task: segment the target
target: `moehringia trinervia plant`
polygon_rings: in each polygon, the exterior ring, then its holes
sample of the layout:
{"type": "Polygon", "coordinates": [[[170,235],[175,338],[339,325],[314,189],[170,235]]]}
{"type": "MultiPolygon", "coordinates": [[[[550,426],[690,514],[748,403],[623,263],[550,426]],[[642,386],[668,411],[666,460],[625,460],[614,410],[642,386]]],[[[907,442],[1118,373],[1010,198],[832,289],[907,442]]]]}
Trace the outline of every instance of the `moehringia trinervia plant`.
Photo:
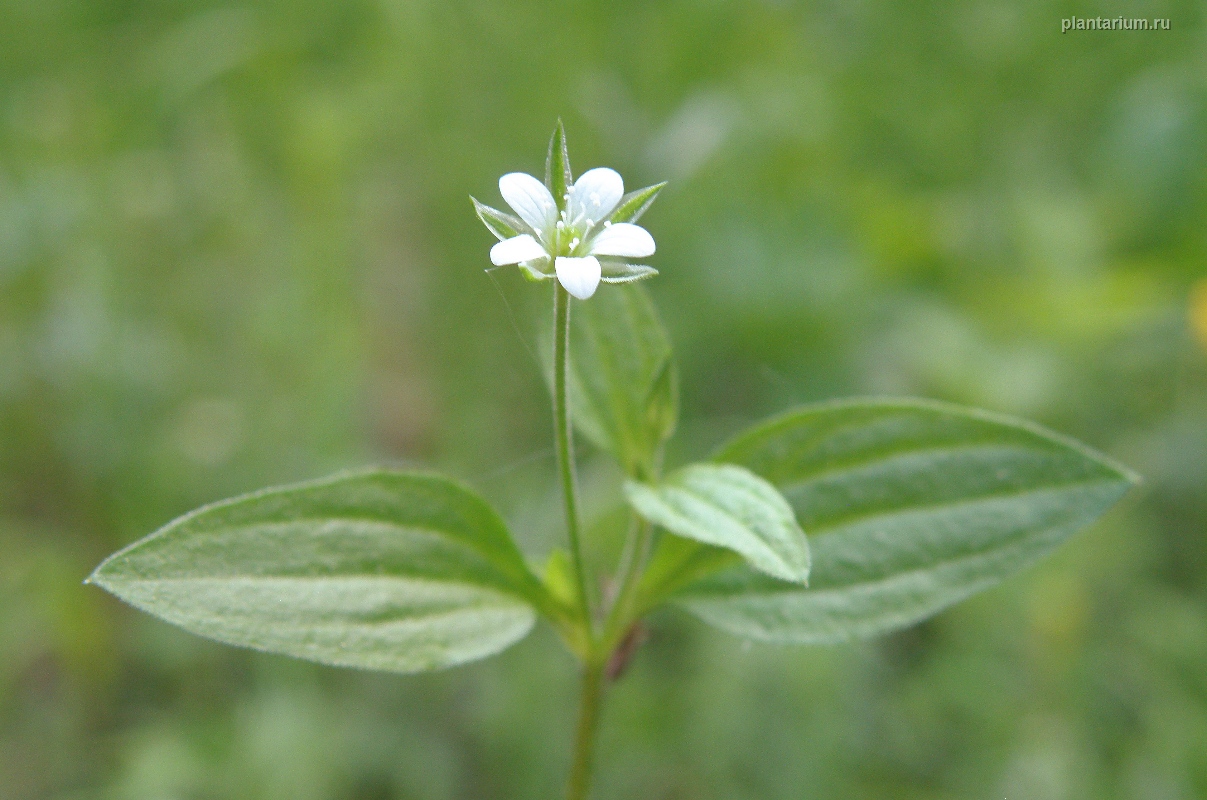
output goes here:
{"type": "Polygon", "coordinates": [[[662,472],[663,446],[676,427],[678,383],[668,335],[640,281],[658,272],[633,261],[654,254],[654,238],[637,223],[663,184],[625,193],[620,174],[600,167],[574,180],[560,121],[548,148],[544,182],[520,172],[505,174],[498,185],[514,216],[473,201],[478,216],[497,239],[489,258],[552,285],[553,333],[549,351],[558,489],[565,514],[565,549],[555,548],[538,571],[520,551],[503,520],[470,488],[431,472],[369,469],[223,500],[191,512],[107,558],[88,579],[131,604],[194,633],[228,643],[334,665],[406,673],[445,668],[495,654],[526,636],[538,618],[548,621],[581,664],[580,708],[566,798],[587,798],[602,699],[640,645],[643,617],[667,603],[746,640],[805,645],[848,641],[904,628],[1027,567],[1099,517],[1137,480],[1130,471],[1077,442],[1022,420],[932,401],[903,398],[850,399],[801,407],[755,425],[728,441],[705,460],[662,472]],[[584,556],[573,445],[575,435],[619,464],[628,516],[618,564],[590,564],[584,556]]]}

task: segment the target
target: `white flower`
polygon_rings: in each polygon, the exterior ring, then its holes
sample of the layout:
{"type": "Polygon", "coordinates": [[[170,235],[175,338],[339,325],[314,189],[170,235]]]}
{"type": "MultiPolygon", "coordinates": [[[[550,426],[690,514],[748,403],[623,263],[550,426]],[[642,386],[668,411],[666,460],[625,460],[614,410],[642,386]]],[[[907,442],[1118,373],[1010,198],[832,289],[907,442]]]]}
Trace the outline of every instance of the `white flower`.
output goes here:
{"type": "Polygon", "coordinates": [[[525,173],[508,173],[498,181],[501,195],[519,217],[511,216],[473,201],[480,219],[500,240],[490,251],[491,262],[497,266],[516,264],[533,280],[557,279],[570,295],[583,300],[593,296],[600,282],[619,283],[639,280],[657,273],[652,267],[627,263],[626,259],[643,258],[656,252],[654,239],[644,228],[632,223],[651,203],[663,184],[656,185],[625,195],[621,176],[610,168],[597,168],[587,171],[568,187],[560,205],[545,184],[525,173]]]}

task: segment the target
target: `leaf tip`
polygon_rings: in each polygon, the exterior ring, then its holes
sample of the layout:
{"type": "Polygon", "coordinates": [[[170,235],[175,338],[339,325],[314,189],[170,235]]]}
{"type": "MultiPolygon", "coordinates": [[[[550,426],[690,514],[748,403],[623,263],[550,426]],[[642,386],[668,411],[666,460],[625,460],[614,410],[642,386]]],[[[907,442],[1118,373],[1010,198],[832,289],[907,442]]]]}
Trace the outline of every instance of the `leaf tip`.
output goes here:
{"type": "Polygon", "coordinates": [[[102,574],[102,570],[106,563],[102,562],[97,568],[82,581],[82,585],[97,587],[113,594],[113,590],[102,574]]]}
{"type": "Polygon", "coordinates": [[[1144,477],[1140,474],[1123,465],[1116,465],[1117,469],[1125,480],[1132,486],[1139,486],[1145,483],[1144,477]]]}

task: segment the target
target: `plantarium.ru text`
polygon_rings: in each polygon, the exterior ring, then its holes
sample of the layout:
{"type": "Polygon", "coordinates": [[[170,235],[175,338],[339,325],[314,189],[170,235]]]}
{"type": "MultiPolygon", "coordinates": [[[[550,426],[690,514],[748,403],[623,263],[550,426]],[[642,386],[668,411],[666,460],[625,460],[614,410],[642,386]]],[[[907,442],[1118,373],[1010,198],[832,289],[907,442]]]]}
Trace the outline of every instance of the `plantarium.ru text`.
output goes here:
{"type": "Polygon", "coordinates": [[[663,604],[677,605],[712,625],[747,639],[800,644],[839,642],[900,629],[998,582],[1043,557],[1110,507],[1137,480],[1129,471],[1076,442],[1023,421],[922,399],[857,399],[794,409],[737,435],[707,461],[662,471],[662,448],[677,424],[677,379],[669,342],[647,293],[636,283],[658,272],[634,261],[654,254],[654,238],[636,222],[657,196],[661,184],[625,194],[621,175],[601,167],[573,179],[561,123],[550,141],[543,182],[521,172],[502,176],[499,189],[514,215],[472,201],[481,221],[500,241],[489,252],[495,266],[515,264],[527,278],[552,286],[552,380],[554,437],[567,547],[554,551],[541,575],[531,569],[502,520],[474,491],[436,473],[374,469],[254,493],[200,508],[111,556],[88,579],[137,607],[210,639],[329,664],[404,673],[443,668],[490,656],[517,642],[543,617],[581,662],[581,703],[566,798],[579,800],[588,794],[601,701],[640,643],[641,618],[663,604]],[[630,515],[626,544],[615,567],[597,575],[584,560],[573,442],[574,431],[620,463],[630,515]]]}

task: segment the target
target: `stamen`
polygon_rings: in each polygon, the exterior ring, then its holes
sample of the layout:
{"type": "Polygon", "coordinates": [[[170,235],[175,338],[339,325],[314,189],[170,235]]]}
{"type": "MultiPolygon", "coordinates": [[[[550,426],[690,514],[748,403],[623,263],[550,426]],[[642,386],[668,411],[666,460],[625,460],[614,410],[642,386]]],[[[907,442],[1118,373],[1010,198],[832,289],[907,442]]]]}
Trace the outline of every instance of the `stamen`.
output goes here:
{"type": "Polygon", "coordinates": [[[605,228],[607,228],[611,227],[612,223],[609,219],[603,223],[605,228]]]}

